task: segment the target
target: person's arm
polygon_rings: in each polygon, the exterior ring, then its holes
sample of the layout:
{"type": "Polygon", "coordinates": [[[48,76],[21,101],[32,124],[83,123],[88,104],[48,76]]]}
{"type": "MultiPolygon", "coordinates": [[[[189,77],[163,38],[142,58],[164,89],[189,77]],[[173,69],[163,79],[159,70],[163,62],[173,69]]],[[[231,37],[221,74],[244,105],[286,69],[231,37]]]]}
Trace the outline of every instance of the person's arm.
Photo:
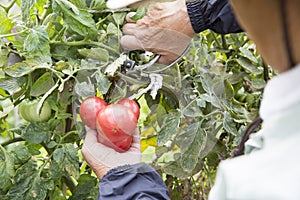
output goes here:
{"type": "Polygon", "coordinates": [[[168,190],[165,184],[159,174],[151,167],[142,163],[131,165],[126,165],[115,168],[109,171],[101,180],[99,186],[99,200],[136,200],[140,199],[147,200],[168,200],[168,190]]]}
{"type": "Polygon", "coordinates": [[[162,200],[169,199],[168,194],[168,190],[162,179],[155,169],[154,169],[148,165],[141,163],[141,156],[139,134],[138,128],[133,135],[133,142],[129,150],[121,153],[116,151],[113,149],[102,144],[97,141],[97,132],[94,130],[88,130],[82,148],[82,154],[84,158],[100,180],[99,187],[99,200],[134,200],[141,199],[162,200]]]}
{"type": "Polygon", "coordinates": [[[203,1],[198,0],[196,1],[190,1],[186,3],[189,17],[193,28],[196,33],[199,33],[207,29],[213,30],[214,32],[222,34],[242,32],[242,30],[239,25],[235,17],[232,9],[230,4],[229,4],[228,0],[209,0],[203,1]]]}

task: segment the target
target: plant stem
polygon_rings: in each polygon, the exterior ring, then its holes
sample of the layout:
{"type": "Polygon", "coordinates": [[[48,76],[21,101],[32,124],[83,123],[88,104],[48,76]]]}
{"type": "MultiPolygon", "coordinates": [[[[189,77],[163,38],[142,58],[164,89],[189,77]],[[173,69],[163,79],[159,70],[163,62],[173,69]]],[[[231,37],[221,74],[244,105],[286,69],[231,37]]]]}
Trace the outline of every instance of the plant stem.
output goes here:
{"type": "Polygon", "coordinates": [[[63,136],[61,138],[62,141],[69,136],[73,134],[76,134],[78,132],[76,131],[70,131],[63,136]]]}
{"type": "Polygon", "coordinates": [[[178,80],[177,85],[178,83],[178,88],[182,88],[182,79],[180,71],[180,68],[178,63],[176,63],[177,76],[178,80]]]}
{"type": "Polygon", "coordinates": [[[269,69],[266,63],[264,61],[262,64],[264,72],[263,76],[264,74],[264,79],[266,82],[270,79],[269,74],[269,69]]]}
{"type": "Polygon", "coordinates": [[[45,7],[44,5],[44,10],[42,14],[41,15],[40,20],[40,24],[42,24],[45,19],[47,15],[48,10],[51,5],[51,1],[49,0],[47,0],[45,7]]]}
{"type": "Polygon", "coordinates": [[[223,49],[226,49],[227,51],[228,47],[227,42],[225,37],[226,36],[222,34],[221,36],[222,44],[223,49]]]}
{"type": "Polygon", "coordinates": [[[7,145],[22,141],[24,141],[24,139],[19,137],[18,138],[14,138],[10,140],[4,142],[0,144],[0,146],[7,146],[7,145]]]}
{"type": "Polygon", "coordinates": [[[218,48],[221,48],[221,45],[218,40],[215,33],[211,31],[209,32],[211,33],[213,37],[215,42],[216,42],[218,48]]]}
{"type": "Polygon", "coordinates": [[[0,38],[2,38],[16,36],[25,32],[29,29],[27,28],[19,32],[7,34],[4,34],[0,35],[0,38]]]}
{"type": "Polygon", "coordinates": [[[50,44],[62,44],[70,46],[77,46],[92,45],[99,46],[97,47],[102,47],[116,54],[119,54],[119,51],[118,51],[113,48],[106,45],[102,43],[89,40],[83,39],[85,40],[78,41],[74,41],[70,42],[66,41],[51,41],[50,44]]]}
{"type": "Polygon", "coordinates": [[[149,84],[138,80],[125,75],[123,73],[117,72],[116,71],[116,75],[120,77],[120,78],[129,82],[130,83],[140,85],[142,86],[143,85],[147,86],[145,85],[149,84]]]}
{"type": "Polygon", "coordinates": [[[126,12],[130,11],[130,8],[120,8],[122,9],[117,9],[113,10],[109,9],[101,10],[88,10],[89,13],[111,13],[122,12],[126,12]]]}
{"type": "Polygon", "coordinates": [[[3,4],[0,4],[0,7],[4,8],[7,13],[8,13],[11,8],[12,8],[16,1],[17,0],[12,0],[8,6],[4,6],[3,4]]]}

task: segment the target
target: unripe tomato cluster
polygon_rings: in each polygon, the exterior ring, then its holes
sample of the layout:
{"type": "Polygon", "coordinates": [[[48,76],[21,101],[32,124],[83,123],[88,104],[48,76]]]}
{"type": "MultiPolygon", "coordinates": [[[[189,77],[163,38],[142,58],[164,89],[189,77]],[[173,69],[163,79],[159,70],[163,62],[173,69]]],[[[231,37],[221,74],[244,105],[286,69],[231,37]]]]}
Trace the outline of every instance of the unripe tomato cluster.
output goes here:
{"type": "Polygon", "coordinates": [[[104,100],[98,97],[95,96],[86,98],[81,104],[79,112],[81,119],[89,128],[97,130],[97,141],[116,150],[116,151],[121,152],[127,151],[130,147],[133,139],[133,134],[136,127],[140,112],[140,108],[136,102],[127,98],[123,98],[115,104],[108,105],[104,100]]]}

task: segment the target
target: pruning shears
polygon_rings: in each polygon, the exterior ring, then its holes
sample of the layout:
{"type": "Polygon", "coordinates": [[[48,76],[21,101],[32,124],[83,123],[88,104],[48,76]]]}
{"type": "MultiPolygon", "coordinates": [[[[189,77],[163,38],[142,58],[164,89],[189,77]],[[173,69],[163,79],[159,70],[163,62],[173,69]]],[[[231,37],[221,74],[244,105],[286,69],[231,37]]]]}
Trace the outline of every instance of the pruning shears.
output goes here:
{"type": "MultiPolygon", "coordinates": [[[[159,73],[163,71],[164,71],[175,64],[180,61],[183,56],[187,53],[189,49],[190,44],[184,51],[176,60],[169,64],[165,66],[161,67],[161,65],[155,66],[154,66],[159,59],[161,55],[157,55],[151,56],[150,60],[144,64],[139,65],[136,61],[132,60],[130,57],[130,51],[122,53],[118,59],[117,59],[106,68],[105,73],[105,74],[114,76],[113,75],[121,66],[122,72],[133,75],[137,78],[145,78],[150,79],[150,81],[149,85],[145,88],[141,90],[136,94],[135,94],[128,98],[132,99],[136,98],[141,95],[151,90],[150,96],[151,95],[154,100],[156,98],[157,92],[163,85],[163,75],[159,73]],[[138,76],[136,76],[135,72],[138,72],[138,76]]],[[[153,55],[151,52],[150,53],[153,55]]]]}
{"type": "Polygon", "coordinates": [[[134,60],[130,59],[130,51],[125,53],[126,56],[124,61],[122,65],[126,70],[127,71],[142,71],[145,73],[158,73],[164,71],[175,64],[179,62],[186,53],[188,52],[190,45],[184,50],[184,51],[176,60],[169,64],[165,66],[158,69],[151,69],[153,70],[149,69],[159,60],[160,56],[159,54],[154,55],[152,59],[148,62],[139,66],[134,60]]]}

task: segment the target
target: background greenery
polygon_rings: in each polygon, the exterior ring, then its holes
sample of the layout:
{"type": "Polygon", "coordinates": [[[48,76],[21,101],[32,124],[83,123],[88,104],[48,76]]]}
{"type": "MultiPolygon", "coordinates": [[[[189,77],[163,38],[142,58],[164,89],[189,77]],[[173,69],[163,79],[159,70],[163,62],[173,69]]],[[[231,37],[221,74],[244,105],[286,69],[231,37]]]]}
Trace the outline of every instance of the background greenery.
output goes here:
{"type": "MultiPolygon", "coordinates": [[[[0,199],[51,199],[55,200],[70,199],[95,199],[98,193],[97,185],[98,181],[82,157],[80,152],[84,130],[77,113],[81,100],[88,96],[97,95],[112,103],[123,97],[127,97],[148,86],[150,82],[149,75],[142,72],[126,73],[119,66],[121,49],[119,43],[124,17],[129,10],[121,10],[113,12],[105,7],[105,0],[11,0],[0,4],[0,148],[0,199]],[[51,119],[45,122],[26,122],[19,117],[17,108],[19,104],[28,99],[38,99],[41,105],[46,101],[50,104],[52,111],[51,119]],[[108,75],[107,70],[113,72],[108,75]]],[[[163,78],[163,86],[153,100],[149,92],[137,98],[141,108],[141,116],[139,122],[143,155],[143,161],[152,165],[161,173],[169,189],[172,199],[206,199],[214,180],[217,166],[220,160],[231,157],[247,125],[256,118],[263,89],[269,78],[275,74],[263,62],[254,45],[244,33],[223,35],[208,30],[194,37],[189,52],[182,60],[161,74],[163,78]]],[[[135,52],[134,58],[141,63],[142,52],[135,52]]]]}

